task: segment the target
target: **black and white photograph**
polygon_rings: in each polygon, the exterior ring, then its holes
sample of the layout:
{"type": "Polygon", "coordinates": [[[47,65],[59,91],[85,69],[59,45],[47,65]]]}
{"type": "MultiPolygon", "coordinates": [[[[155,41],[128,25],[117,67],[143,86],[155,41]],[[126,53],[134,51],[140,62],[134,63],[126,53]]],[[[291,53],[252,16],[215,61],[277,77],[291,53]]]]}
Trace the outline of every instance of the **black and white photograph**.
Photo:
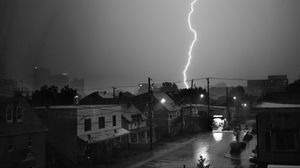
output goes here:
{"type": "Polygon", "coordinates": [[[0,0],[0,168],[300,168],[300,0],[295,0],[0,0]]]}

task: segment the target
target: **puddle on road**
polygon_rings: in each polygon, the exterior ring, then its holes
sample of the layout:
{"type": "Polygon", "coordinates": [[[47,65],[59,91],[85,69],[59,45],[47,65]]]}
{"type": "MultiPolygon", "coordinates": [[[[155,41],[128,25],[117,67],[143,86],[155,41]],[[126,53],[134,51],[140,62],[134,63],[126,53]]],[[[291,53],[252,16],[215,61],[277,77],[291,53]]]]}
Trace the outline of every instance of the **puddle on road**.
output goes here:
{"type": "Polygon", "coordinates": [[[223,137],[223,133],[221,132],[213,132],[213,137],[216,142],[217,142],[221,141],[223,137]]]}

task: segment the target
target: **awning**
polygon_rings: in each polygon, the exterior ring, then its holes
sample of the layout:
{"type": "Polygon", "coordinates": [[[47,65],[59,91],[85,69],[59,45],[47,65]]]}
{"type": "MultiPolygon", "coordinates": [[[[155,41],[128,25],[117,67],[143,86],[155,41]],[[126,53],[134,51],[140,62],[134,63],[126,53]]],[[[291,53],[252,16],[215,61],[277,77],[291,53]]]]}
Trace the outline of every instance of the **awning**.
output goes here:
{"type": "Polygon", "coordinates": [[[140,128],[131,129],[130,132],[133,133],[139,132],[142,131],[147,131],[151,128],[147,127],[138,127],[140,128]]]}
{"type": "Polygon", "coordinates": [[[94,133],[83,135],[77,136],[81,139],[86,142],[91,143],[95,143],[100,142],[106,140],[112,139],[118,137],[128,134],[129,134],[129,131],[123,128],[119,128],[117,129],[104,131],[96,133],[94,133]]]}

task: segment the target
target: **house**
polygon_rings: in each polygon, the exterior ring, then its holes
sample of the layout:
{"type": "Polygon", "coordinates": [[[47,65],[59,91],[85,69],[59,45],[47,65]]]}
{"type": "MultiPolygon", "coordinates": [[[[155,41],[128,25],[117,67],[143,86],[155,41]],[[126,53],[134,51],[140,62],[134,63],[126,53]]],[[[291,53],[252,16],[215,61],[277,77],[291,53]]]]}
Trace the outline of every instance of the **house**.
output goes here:
{"type": "Polygon", "coordinates": [[[300,165],[300,123],[299,125],[300,117],[300,105],[289,104],[269,103],[265,102],[258,105],[252,109],[252,112],[257,114],[257,127],[257,144],[258,146],[257,155],[259,163],[265,166],[269,164],[297,165],[300,165]]]}
{"type": "Polygon", "coordinates": [[[47,130],[43,125],[38,117],[33,111],[31,107],[28,103],[26,99],[21,97],[17,98],[5,98],[1,97],[0,100],[0,168],[23,167],[33,167],[42,168],[46,167],[46,151],[45,138],[47,130]]]}
{"type": "Polygon", "coordinates": [[[73,105],[69,106],[60,106],[40,107],[36,107],[35,110],[45,122],[49,130],[47,141],[55,152],[60,154],[64,158],[59,158],[66,162],[67,161],[68,166],[77,165],[84,165],[90,163],[90,161],[102,161],[112,156],[113,152],[121,147],[121,137],[129,133],[126,129],[122,128],[121,123],[121,107],[118,105],[73,105]]]}
{"type": "MultiPolygon", "coordinates": [[[[122,114],[122,127],[129,131],[130,133],[127,137],[127,141],[125,140],[126,141],[129,147],[146,148],[150,145],[147,145],[150,143],[149,128],[147,124],[147,116],[145,116],[145,113],[143,113],[136,107],[131,103],[123,103],[121,104],[122,114]]],[[[155,142],[155,136],[153,136],[152,141],[155,142]]]]}
{"type": "Polygon", "coordinates": [[[99,105],[117,104],[115,105],[119,104],[119,99],[114,97],[108,93],[104,92],[105,93],[102,93],[98,91],[96,91],[86,96],[79,101],[79,104],[84,105],[99,105]]]}
{"type": "MultiPolygon", "coordinates": [[[[153,133],[151,134],[155,135],[155,140],[159,140],[165,137],[173,136],[179,133],[181,129],[182,120],[180,118],[180,106],[167,94],[163,92],[155,91],[151,94],[152,105],[151,110],[152,108],[152,123],[153,133]]],[[[149,112],[149,95],[150,94],[146,93],[133,97],[132,102],[137,109],[141,111],[143,115],[149,117],[148,110],[149,112]]]]}
{"type": "Polygon", "coordinates": [[[157,132],[156,135],[161,137],[168,136],[172,136],[176,135],[180,132],[181,128],[182,122],[180,111],[181,109],[179,105],[167,94],[163,92],[153,92],[153,122],[157,127],[155,131],[157,132]]]}

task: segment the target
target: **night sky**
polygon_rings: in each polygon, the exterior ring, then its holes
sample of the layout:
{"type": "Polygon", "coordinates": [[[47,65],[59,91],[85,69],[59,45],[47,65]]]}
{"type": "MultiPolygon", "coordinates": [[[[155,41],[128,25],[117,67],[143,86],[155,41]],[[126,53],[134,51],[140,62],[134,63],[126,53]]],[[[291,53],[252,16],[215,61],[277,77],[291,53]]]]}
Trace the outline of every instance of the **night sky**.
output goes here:
{"type": "MultiPolygon", "coordinates": [[[[34,66],[50,68],[53,73],[68,72],[71,77],[85,78],[87,89],[123,85],[131,85],[140,82],[146,82],[148,76],[158,81],[178,81],[183,79],[182,72],[186,63],[188,49],[194,35],[188,30],[187,19],[191,0],[53,0],[49,1],[31,0],[9,0],[0,2],[0,37],[1,53],[0,68],[2,77],[27,81],[34,66]]],[[[194,48],[192,62],[188,72],[188,79],[206,77],[253,78],[265,78],[269,75],[280,74],[287,74],[289,78],[298,78],[300,73],[300,0],[199,0],[195,5],[195,11],[192,16],[192,23],[199,36],[194,48]]]]}

